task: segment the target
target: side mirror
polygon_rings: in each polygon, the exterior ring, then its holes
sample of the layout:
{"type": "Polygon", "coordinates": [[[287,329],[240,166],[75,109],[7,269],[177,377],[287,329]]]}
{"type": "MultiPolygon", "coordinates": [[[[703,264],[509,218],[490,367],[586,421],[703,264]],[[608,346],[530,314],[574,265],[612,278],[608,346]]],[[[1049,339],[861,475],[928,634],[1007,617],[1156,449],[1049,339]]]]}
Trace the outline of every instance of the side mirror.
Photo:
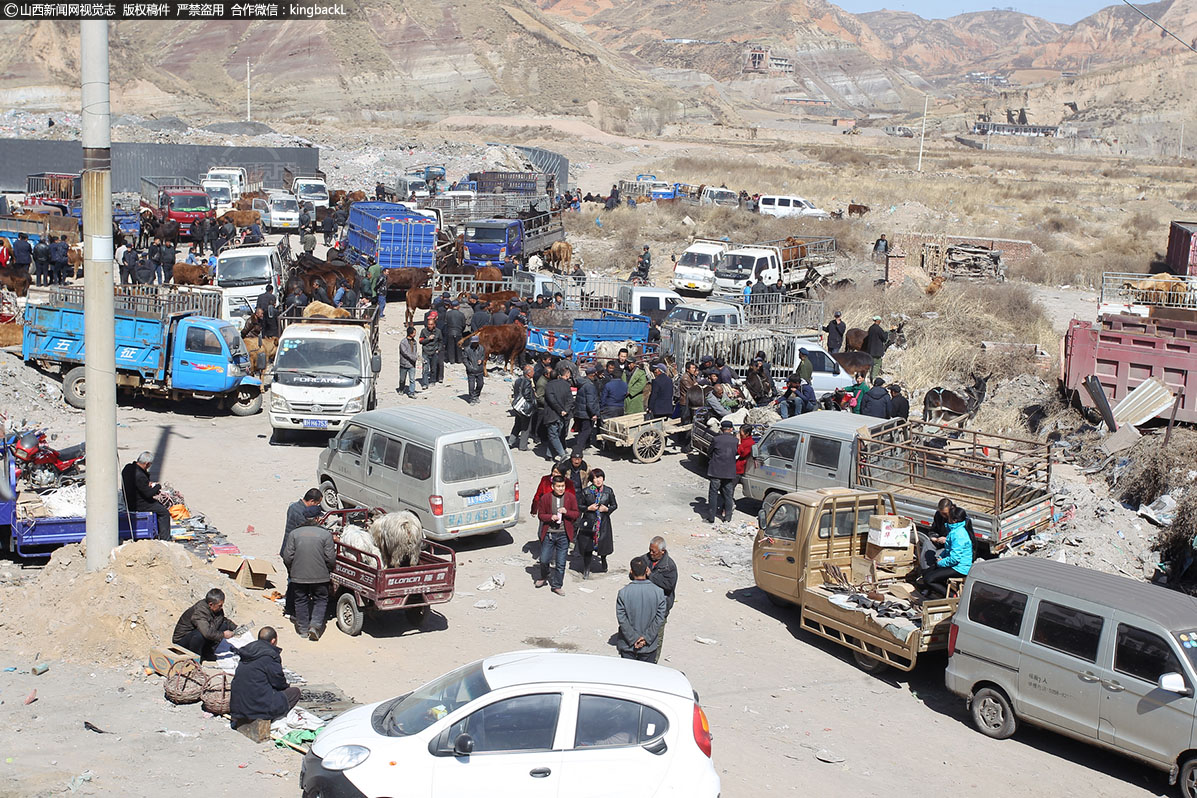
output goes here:
{"type": "Polygon", "coordinates": [[[381,371],[382,365],[382,360],[381,355],[376,354],[371,357],[370,366],[373,373],[377,374],[381,371]]]}
{"type": "Polygon", "coordinates": [[[453,752],[455,756],[469,756],[474,751],[474,741],[470,735],[463,733],[455,739],[453,747],[453,752]]]}
{"type": "Polygon", "coordinates": [[[1186,686],[1182,675],[1175,672],[1163,673],[1159,678],[1158,683],[1159,689],[1179,695],[1189,695],[1190,691],[1186,686]]]}
{"type": "Polygon", "coordinates": [[[764,529],[766,525],[767,519],[767,514],[766,509],[762,507],[758,512],[757,517],[758,524],[759,528],[764,529]]]}
{"type": "Polygon", "coordinates": [[[759,448],[759,444],[754,444],[751,449],[751,453],[754,458],[759,458],[760,456],[759,448]]]}

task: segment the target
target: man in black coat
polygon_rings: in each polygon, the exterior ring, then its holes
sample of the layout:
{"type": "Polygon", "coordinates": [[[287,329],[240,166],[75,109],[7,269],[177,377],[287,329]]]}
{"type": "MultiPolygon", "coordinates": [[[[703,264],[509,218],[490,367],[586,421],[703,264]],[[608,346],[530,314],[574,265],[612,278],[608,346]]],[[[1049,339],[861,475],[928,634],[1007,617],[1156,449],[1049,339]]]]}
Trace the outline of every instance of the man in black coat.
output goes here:
{"type": "Polygon", "coordinates": [[[833,320],[828,323],[823,329],[827,334],[827,351],[830,353],[837,353],[843,345],[844,336],[846,331],[846,325],[842,319],[842,315],[840,311],[835,311],[833,320]]]}
{"type": "Polygon", "coordinates": [[[725,420],[720,423],[720,433],[714,436],[709,445],[707,476],[709,481],[708,496],[708,514],[705,519],[709,523],[714,523],[717,517],[727,522],[731,520],[734,507],[733,495],[737,477],[736,470],[736,450],[739,442],[733,432],[734,426],[731,421],[725,420]]]}
{"type": "Polygon", "coordinates": [[[50,251],[51,269],[51,284],[65,284],[66,276],[69,264],[69,246],[63,235],[56,237],[51,237],[50,251]]]}
{"type": "Polygon", "coordinates": [[[18,234],[18,239],[12,243],[13,257],[12,266],[19,271],[29,271],[33,258],[33,249],[28,239],[28,235],[22,232],[18,234]]]}
{"type": "Polygon", "coordinates": [[[883,358],[890,342],[890,335],[880,326],[881,316],[874,314],[872,323],[867,332],[865,344],[865,351],[873,358],[874,362],[870,372],[870,378],[875,378],[882,373],[882,364],[883,358]]]}
{"type": "Polygon", "coordinates": [[[666,623],[662,625],[661,630],[658,635],[657,661],[659,661],[660,651],[663,646],[664,630],[675,600],[675,594],[678,581],[678,574],[676,565],[667,551],[665,538],[656,535],[650,542],[648,553],[645,558],[649,568],[648,579],[662,589],[666,598],[666,623]]]}
{"type": "Polygon", "coordinates": [[[273,627],[265,626],[260,629],[257,639],[238,650],[240,661],[236,669],[231,686],[229,713],[235,727],[241,725],[243,721],[261,720],[274,721],[285,717],[297,704],[301,694],[300,687],[288,685],[281,662],[281,650],[277,645],[277,632],[273,627]]]}
{"type": "Polygon", "coordinates": [[[167,241],[162,243],[159,252],[159,258],[158,263],[161,270],[163,284],[171,283],[173,280],[173,270],[177,260],[176,244],[172,241],[167,241]]]}
{"type": "Polygon", "coordinates": [[[32,249],[32,258],[34,266],[36,286],[44,286],[50,284],[50,263],[51,253],[50,246],[45,239],[41,239],[32,249]]]}
{"type": "Polygon", "coordinates": [[[598,369],[593,366],[586,368],[586,376],[579,384],[572,413],[576,423],[578,431],[571,450],[571,454],[580,456],[585,450],[590,441],[594,428],[598,420],[600,408],[597,385],[598,369]]]}
{"type": "Polygon", "coordinates": [[[888,387],[890,394],[890,403],[891,407],[889,417],[905,419],[909,418],[910,412],[910,407],[908,399],[902,393],[901,386],[896,383],[891,383],[888,387]]]}
{"type": "Polygon", "coordinates": [[[192,230],[192,239],[195,245],[197,255],[204,255],[204,245],[207,227],[210,220],[206,217],[202,217],[192,223],[191,232],[192,230]]]}
{"type": "Polygon", "coordinates": [[[323,239],[325,246],[331,246],[335,237],[337,226],[336,217],[334,212],[328,211],[321,223],[321,230],[323,234],[323,239]]]}
{"type": "Polygon", "coordinates": [[[460,343],[466,328],[465,317],[460,308],[460,301],[456,299],[450,301],[450,307],[442,312],[440,327],[443,329],[444,343],[444,363],[449,364],[457,364],[462,362],[463,353],[460,343]]]}
{"type": "Polygon", "coordinates": [[[473,335],[468,344],[462,351],[461,356],[464,362],[467,379],[468,397],[469,404],[479,404],[485,378],[486,364],[486,353],[480,342],[479,335],[473,335]]]}
{"type": "Polygon", "coordinates": [[[420,331],[419,335],[422,357],[422,366],[421,388],[425,391],[432,382],[439,382],[438,374],[443,368],[443,337],[442,330],[437,327],[436,320],[431,313],[425,317],[425,325],[420,331]]]}
{"type": "Polygon", "coordinates": [[[153,512],[157,518],[157,539],[171,541],[170,524],[171,520],[169,510],[156,499],[159,485],[150,481],[148,472],[153,462],[153,455],[147,451],[141,453],[135,461],[124,466],[121,473],[122,484],[127,508],[131,512],[153,512]]]}
{"type": "Polygon", "coordinates": [[[665,365],[656,363],[653,367],[655,375],[652,380],[647,411],[654,418],[671,418],[674,408],[674,384],[671,378],[667,375],[665,365]]]}
{"type": "Polygon", "coordinates": [[[565,458],[564,441],[568,433],[574,402],[574,397],[571,387],[571,369],[569,363],[561,362],[557,370],[555,378],[548,381],[545,390],[545,401],[544,424],[548,459],[559,461],[565,458]]]}
{"type": "MultiPolygon", "coordinates": [[[[324,512],[321,503],[322,494],[318,488],[310,488],[302,498],[289,505],[286,512],[284,531],[278,556],[283,556],[291,532],[298,527],[310,524],[324,512]]],[[[288,579],[288,587],[285,598],[284,615],[288,617],[294,617],[295,597],[295,592],[288,579]]]]}
{"type": "Polygon", "coordinates": [[[486,304],[479,301],[475,308],[471,323],[471,331],[476,332],[484,327],[492,324],[492,315],[488,310],[486,304]]]}
{"type": "Polygon", "coordinates": [[[225,594],[218,588],[211,588],[204,597],[184,611],[177,622],[172,635],[172,643],[183,647],[201,656],[201,660],[215,660],[215,647],[224,640],[232,637],[236,626],[223,612],[225,594]]]}
{"type": "Polygon", "coordinates": [[[884,386],[884,380],[879,377],[874,379],[873,386],[870,390],[861,395],[859,400],[860,414],[883,419],[892,417],[892,408],[889,395],[884,386]]]}
{"type": "Polygon", "coordinates": [[[138,252],[135,247],[130,246],[126,248],[122,262],[120,266],[120,278],[122,284],[129,284],[138,282],[135,273],[138,257],[138,252]]]}

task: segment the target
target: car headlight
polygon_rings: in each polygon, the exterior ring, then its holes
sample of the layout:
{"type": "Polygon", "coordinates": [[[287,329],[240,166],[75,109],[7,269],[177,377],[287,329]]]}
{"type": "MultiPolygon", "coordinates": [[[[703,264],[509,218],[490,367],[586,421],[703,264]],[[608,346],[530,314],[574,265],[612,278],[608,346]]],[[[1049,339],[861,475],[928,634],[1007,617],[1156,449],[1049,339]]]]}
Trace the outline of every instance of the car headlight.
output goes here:
{"type": "Polygon", "coordinates": [[[359,398],[352,399],[347,402],[345,408],[345,413],[355,413],[363,411],[363,400],[360,396],[359,398]]]}
{"type": "Polygon", "coordinates": [[[284,412],[289,412],[290,409],[287,400],[282,396],[275,392],[271,392],[271,409],[275,411],[284,412]]]}
{"type": "Polygon", "coordinates": [[[344,745],[333,749],[323,758],[321,765],[324,769],[332,771],[342,771],[357,766],[366,760],[370,754],[370,750],[364,746],[356,745],[344,745]]]}

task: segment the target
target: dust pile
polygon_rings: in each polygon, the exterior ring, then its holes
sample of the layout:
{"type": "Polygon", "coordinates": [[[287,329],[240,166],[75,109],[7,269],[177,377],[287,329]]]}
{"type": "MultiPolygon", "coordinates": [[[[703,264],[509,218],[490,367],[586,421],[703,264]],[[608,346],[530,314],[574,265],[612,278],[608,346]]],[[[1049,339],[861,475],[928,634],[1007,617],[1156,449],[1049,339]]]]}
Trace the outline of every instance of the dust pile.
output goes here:
{"type": "Polygon", "coordinates": [[[71,432],[82,428],[84,421],[84,412],[70,407],[63,399],[61,384],[57,380],[34,369],[25,366],[18,355],[0,352],[0,419],[4,420],[9,430],[31,426],[43,427],[55,432],[71,432]]]}
{"type": "Polygon", "coordinates": [[[0,634],[6,638],[8,650],[32,655],[40,651],[41,658],[114,665],[144,662],[152,646],[169,644],[176,621],[185,609],[199,600],[213,586],[226,592],[225,614],[239,624],[254,620],[260,625],[267,616],[279,614],[276,606],[260,594],[245,590],[210,565],[175,544],[158,541],[138,541],[120,546],[112,553],[108,567],[89,573],[86,569],[84,544],[70,545],[57,550],[42,571],[0,590],[0,634]]]}

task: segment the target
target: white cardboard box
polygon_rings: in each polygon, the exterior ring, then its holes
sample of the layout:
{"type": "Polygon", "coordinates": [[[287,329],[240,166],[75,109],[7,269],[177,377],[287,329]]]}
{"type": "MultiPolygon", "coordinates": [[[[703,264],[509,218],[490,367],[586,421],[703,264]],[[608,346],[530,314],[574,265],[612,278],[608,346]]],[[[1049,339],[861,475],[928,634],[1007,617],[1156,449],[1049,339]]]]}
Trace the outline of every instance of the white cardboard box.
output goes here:
{"type": "Polygon", "coordinates": [[[914,527],[913,521],[905,517],[894,515],[875,515],[870,518],[870,526],[868,536],[868,542],[878,546],[889,548],[905,548],[910,545],[914,527]]]}

